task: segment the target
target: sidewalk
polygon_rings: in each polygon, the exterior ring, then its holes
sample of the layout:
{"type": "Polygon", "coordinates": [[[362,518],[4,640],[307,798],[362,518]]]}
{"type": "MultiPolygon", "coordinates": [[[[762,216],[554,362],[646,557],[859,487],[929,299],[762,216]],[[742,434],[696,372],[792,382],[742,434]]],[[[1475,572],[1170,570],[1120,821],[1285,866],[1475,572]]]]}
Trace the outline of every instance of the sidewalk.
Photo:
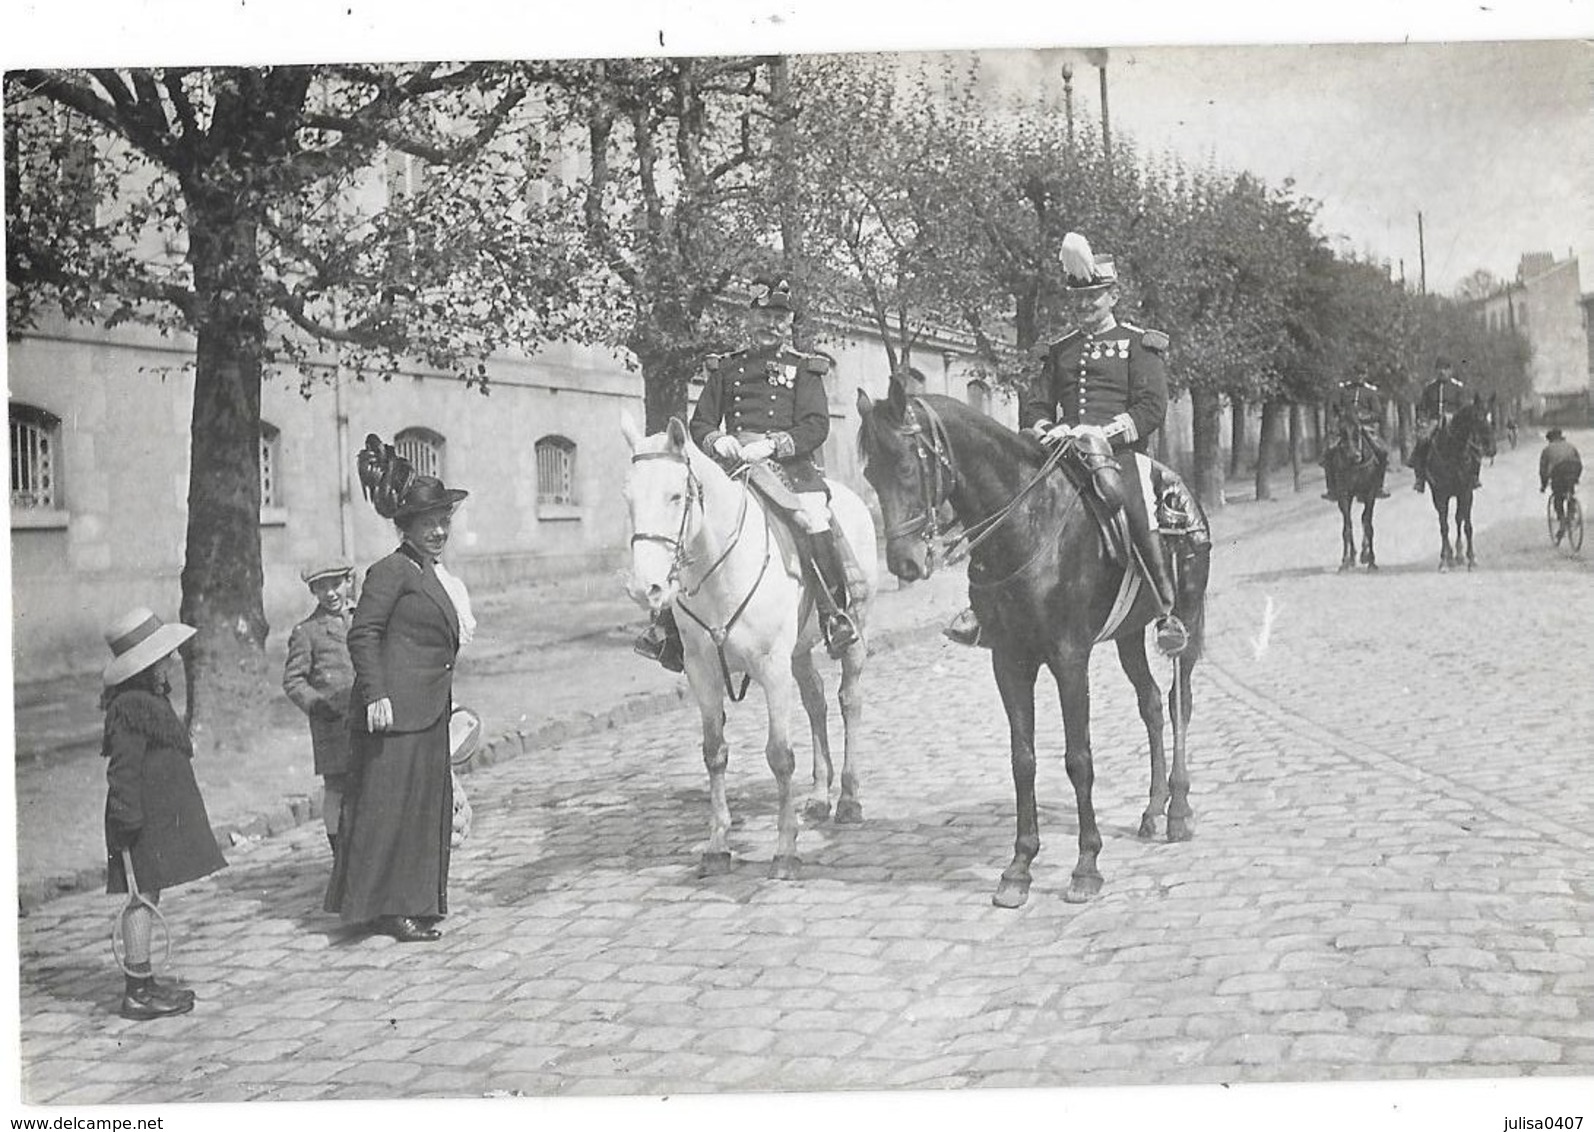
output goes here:
{"type": "MultiPolygon", "coordinates": [[[[685,680],[633,655],[630,643],[645,620],[624,594],[618,575],[599,574],[536,584],[511,591],[474,595],[479,635],[461,655],[456,684],[456,700],[481,714],[485,739],[471,766],[487,765],[675,708],[689,699],[685,680]]],[[[98,754],[101,724],[98,674],[15,686],[18,899],[24,913],[63,893],[98,889],[104,885],[102,827],[105,770],[98,754]]],[[[195,769],[217,836],[228,855],[246,851],[249,844],[320,817],[320,783],[312,771],[307,725],[296,708],[279,696],[249,752],[197,764],[195,769]]],[[[942,571],[928,581],[903,586],[881,564],[881,586],[870,625],[871,653],[883,653],[940,628],[967,600],[963,570],[942,571]]],[[[1287,470],[1275,477],[1275,500],[1255,504],[1249,479],[1230,482],[1227,505],[1212,516],[1219,561],[1224,547],[1251,530],[1307,515],[1330,506],[1319,499],[1321,468],[1304,469],[1301,493],[1291,490],[1287,470]]],[[[267,650],[274,670],[281,670],[287,627],[276,627],[267,650]]],[[[683,736],[683,749],[696,757],[696,738],[683,736]]]]}

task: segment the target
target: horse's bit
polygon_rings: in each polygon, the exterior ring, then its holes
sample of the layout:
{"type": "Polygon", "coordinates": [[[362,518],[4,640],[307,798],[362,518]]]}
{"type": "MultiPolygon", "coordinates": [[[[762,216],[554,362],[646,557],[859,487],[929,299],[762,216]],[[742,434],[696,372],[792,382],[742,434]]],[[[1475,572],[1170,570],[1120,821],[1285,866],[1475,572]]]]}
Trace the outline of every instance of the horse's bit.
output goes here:
{"type": "MultiPolygon", "coordinates": [[[[902,537],[922,532],[932,571],[938,540],[946,528],[940,526],[937,516],[941,507],[947,503],[958,480],[958,473],[944,425],[932,407],[920,398],[914,397],[905,406],[903,426],[897,430],[913,448],[918,465],[924,507],[920,513],[887,529],[886,538],[902,537]],[[919,421],[919,411],[924,415],[924,424],[919,421]]],[[[947,541],[941,548],[946,565],[952,565],[973,553],[1017,509],[1018,505],[1060,463],[1068,444],[1054,445],[1036,475],[996,512],[965,528],[960,535],[947,541]]],[[[996,585],[1003,584],[1032,565],[1040,551],[1017,570],[996,585]]],[[[1065,526],[1071,508],[1062,517],[1065,526]]]]}

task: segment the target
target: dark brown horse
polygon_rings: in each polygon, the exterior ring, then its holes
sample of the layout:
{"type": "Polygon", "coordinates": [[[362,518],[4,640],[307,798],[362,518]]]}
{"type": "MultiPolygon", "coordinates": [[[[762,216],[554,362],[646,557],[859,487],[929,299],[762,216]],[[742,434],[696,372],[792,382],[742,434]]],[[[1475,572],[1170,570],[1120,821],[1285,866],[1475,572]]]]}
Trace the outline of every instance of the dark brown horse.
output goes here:
{"type": "Polygon", "coordinates": [[[1332,493],[1342,517],[1342,560],[1339,568],[1341,572],[1353,569],[1358,559],[1351,509],[1358,499],[1362,502],[1362,544],[1359,561],[1371,571],[1378,570],[1374,546],[1374,509],[1384,482],[1384,472],[1376,451],[1361,426],[1349,414],[1339,417],[1334,440],[1323,459],[1329,482],[1335,484],[1332,493]]]}
{"type": "MultiPolygon", "coordinates": [[[[1124,571],[1104,555],[1098,530],[1075,487],[1061,471],[1051,471],[1044,447],[948,397],[910,397],[895,379],[887,399],[877,404],[860,391],[860,450],[866,460],[865,475],[878,495],[886,527],[888,568],[901,579],[926,578],[934,567],[934,545],[943,509],[950,506],[970,542],[970,598],[992,649],[992,666],[1009,723],[1017,815],[1015,850],[992,901],[1000,907],[1017,907],[1027,900],[1032,862],[1040,850],[1035,793],[1035,683],[1042,664],[1050,670],[1059,690],[1065,733],[1065,767],[1077,797],[1079,855],[1065,899],[1081,903],[1098,893],[1103,881],[1096,863],[1102,844],[1092,800],[1093,770],[1089,721],[1089,657],[1118,594],[1124,571]]],[[[1168,840],[1191,837],[1186,734],[1191,711],[1190,674],[1201,650],[1209,547],[1182,563],[1177,610],[1191,632],[1190,644],[1176,661],[1167,705],[1174,721],[1172,774],[1164,761],[1162,694],[1147,662],[1144,629],[1157,612],[1149,596],[1142,593],[1112,637],[1122,666],[1134,686],[1150,744],[1151,787],[1139,834],[1150,837],[1166,807],[1168,840]]]]}
{"type": "Polygon", "coordinates": [[[1475,401],[1454,414],[1448,422],[1441,425],[1430,439],[1426,468],[1428,487],[1437,514],[1441,537],[1440,572],[1447,572],[1460,558],[1464,541],[1466,568],[1472,570],[1476,564],[1473,542],[1472,506],[1474,489],[1484,456],[1495,456],[1496,446],[1487,411],[1481,401],[1475,401]],[[1454,547],[1450,537],[1449,514],[1453,499],[1456,534],[1454,547]]]}

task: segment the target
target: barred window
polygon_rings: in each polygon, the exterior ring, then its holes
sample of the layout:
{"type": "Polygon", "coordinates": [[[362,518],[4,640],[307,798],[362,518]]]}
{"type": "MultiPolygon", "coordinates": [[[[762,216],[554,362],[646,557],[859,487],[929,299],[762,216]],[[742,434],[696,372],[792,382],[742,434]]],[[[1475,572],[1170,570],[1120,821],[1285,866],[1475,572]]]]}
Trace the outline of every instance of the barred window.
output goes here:
{"type": "Polygon", "coordinates": [[[60,509],[61,503],[57,481],[60,420],[52,414],[29,405],[13,403],[10,407],[11,507],[13,511],[51,511],[60,509]]]}
{"type": "Polygon", "coordinates": [[[421,427],[412,427],[401,431],[394,437],[394,447],[397,454],[409,462],[417,474],[443,479],[443,462],[444,438],[434,431],[421,427]]]}
{"type": "Polygon", "coordinates": [[[260,430],[261,508],[281,508],[283,504],[280,491],[279,477],[280,457],[280,429],[262,420],[260,430]]]}
{"type": "Polygon", "coordinates": [[[983,381],[976,379],[968,383],[966,387],[966,394],[967,402],[971,408],[984,415],[989,415],[990,409],[990,393],[989,388],[983,381]]]}
{"type": "Polygon", "coordinates": [[[576,445],[568,439],[550,434],[537,441],[535,447],[537,466],[538,503],[571,506],[576,505],[575,480],[575,461],[576,445]]]}

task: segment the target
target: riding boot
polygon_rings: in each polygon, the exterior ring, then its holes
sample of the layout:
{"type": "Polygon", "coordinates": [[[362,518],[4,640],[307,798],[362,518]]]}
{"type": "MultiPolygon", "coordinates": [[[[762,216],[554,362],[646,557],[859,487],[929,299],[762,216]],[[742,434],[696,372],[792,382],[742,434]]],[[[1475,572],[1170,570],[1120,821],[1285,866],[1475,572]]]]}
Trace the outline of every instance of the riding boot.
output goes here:
{"type": "Polygon", "coordinates": [[[1173,611],[1176,595],[1163,554],[1160,538],[1145,519],[1137,490],[1134,502],[1124,508],[1136,555],[1140,560],[1144,575],[1151,586],[1160,612],[1156,628],[1157,647],[1164,656],[1178,656],[1189,643],[1189,632],[1173,611]]]}
{"type": "Polygon", "coordinates": [[[1425,442],[1420,442],[1414,447],[1411,463],[1415,477],[1414,490],[1420,493],[1424,492],[1426,483],[1426,463],[1427,451],[1425,442]]]}
{"type": "Polygon", "coordinates": [[[668,671],[679,673],[684,671],[684,651],[678,628],[671,609],[665,606],[652,620],[647,628],[635,641],[633,647],[637,654],[657,662],[668,671]]]}
{"type": "Polygon", "coordinates": [[[806,541],[810,566],[817,582],[815,589],[823,620],[828,652],[832,658],[838,658],[859,639],[858,628],[847,610],[850,600],[844,564],[832,530],[826,529],[808,533],[806,541]]]}
{"type": "Polygon", "coordinates": [[[1387,473],[1388,453],[1382,453],[1378,462],[1378,478],[1375,498],[1390,498],[1390,493],[1385,486],[1385,478],[1387,473]]]}
{"type": "Polygon", "coordinates": [[[1325,489],[1322,495],[1323,500],[1337,501],[1336,480],[1334,472],[1334,462],[1325,460],[1324,466],[1325,476],[1325,489]]]}

